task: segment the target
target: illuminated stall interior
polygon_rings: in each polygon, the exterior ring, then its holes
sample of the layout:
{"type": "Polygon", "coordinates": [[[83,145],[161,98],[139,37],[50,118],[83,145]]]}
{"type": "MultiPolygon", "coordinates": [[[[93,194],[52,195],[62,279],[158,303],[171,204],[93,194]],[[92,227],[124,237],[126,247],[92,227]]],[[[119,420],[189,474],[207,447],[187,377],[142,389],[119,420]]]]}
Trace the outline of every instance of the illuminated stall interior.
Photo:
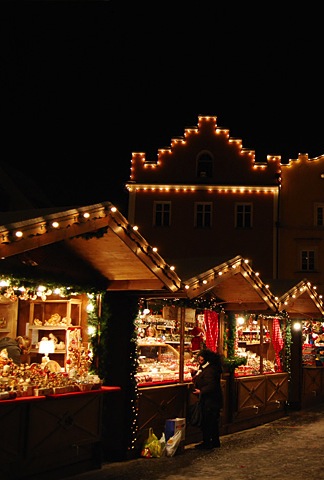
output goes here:
{"type": "Polygon", "coordinates": [[[283,323],[280,315],[276,315],[277,307],[276,299],[267,285],[263,283],[259,276],[240,255],[201,274],[184,281],[183,288],[186,297],[142,299],[137,320],[137,333],[139,366],[136,377],[140,385],[159,382],[191,381],[190,370],[195,364],[195,355],[200,348],[207,347],[224,355],[225,364],[229,366],[235,362],[235,376],[242,376],[281,372],[283,368],[281,357],[284,342],[282,333],[283,323]],[[179,368],[182,359],[183,373],[179,368]],[[151,331],[150,336],[146,334],[147,330],[151,331]]]}
{"type": "Polygon", "coordinates": [[[303,366],[321,367],[324,366],[324,306],[322,296],[317,292],[317,288],[310,282],[306,278],[292,287],[283,295],[279,299],[280,310],[287,312],[291,320],[293,331],[300,335],[301,346],[302,350],[302,362],[303,366]]]}

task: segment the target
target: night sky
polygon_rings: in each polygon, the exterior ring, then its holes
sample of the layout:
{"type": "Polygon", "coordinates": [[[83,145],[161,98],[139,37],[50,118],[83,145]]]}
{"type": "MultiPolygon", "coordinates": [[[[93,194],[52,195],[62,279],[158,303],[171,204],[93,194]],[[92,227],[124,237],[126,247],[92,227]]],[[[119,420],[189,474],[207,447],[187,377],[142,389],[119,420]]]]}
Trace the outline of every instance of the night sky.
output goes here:
{"type": "Polygon", "coordinates": [[[323,51],[321,12],[304,5],[283,11],[280,2],[256,4],[252,2],[178,1],[44,1],[28,2],[3,1],[0,5],[1,91],[1,164],[8,164],[33,177],[56,205],[84,205],[109,200],[122,209],[126,198],[123,186],[129,179],[131,152],[142,151],[155,160],[158,149],[170,145],[171,138],[183,135],[186,127],[196,125],[200,114],[217,116],[218,126],[230,129],[230,136],[242,139],[244,148],[255,150],[257,159],[264,159],[267,154],[281,154],[284,162],[306,152],[313,158],[324,154],[324,136],[322,115],[324,103],[322,71],[323,51]]]}

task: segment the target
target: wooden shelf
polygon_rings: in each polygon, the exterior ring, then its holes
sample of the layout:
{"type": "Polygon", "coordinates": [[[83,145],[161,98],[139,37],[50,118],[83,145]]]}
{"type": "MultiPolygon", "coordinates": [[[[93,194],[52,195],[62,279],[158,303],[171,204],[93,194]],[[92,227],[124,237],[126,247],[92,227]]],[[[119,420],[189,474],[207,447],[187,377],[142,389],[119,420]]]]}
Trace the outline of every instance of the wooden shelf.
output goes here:
{"type": "MultiPolygon", "coordinates": [[[[58,354],[63,355],[61,354],[65,355],[65,350],[61,349],[63,350],[57,350],[49,355],[54,355],[58,354]]],[[[44,355],[37,350],[39,349],[32,349],[31,348],[30,353],[40,354],[38,355],[44,355]]]]}
{"type": "Polygon", "coordinates": [[[81,333],[81,315],[82,299],[66,299],[64,300],[47,300],[45,301],[37,300],[30,302],[29,317],[29,335],[32,340],[33,347],[30,352],[34,355],[41,355],[36,347],[43,336],[47,337],[49,333],[53,333],[57,337],[58,343],[64,345],[64,349],[58,349],[50,355],[58,355],[60,366],[66,368],[69,354],[68,348],[72,336],[76,334],[81,338],[82,334],[74,331],[79,330],[81,333]],[[65,318],[67,319],[66,325],[64,322],[58,324],[45,324],[52,316],[54,321],[55,314],[57,316],[56,320],[60,321],[65,318]],[[34,324],[35,319],[38,319],[41,325],[34,324]]]}

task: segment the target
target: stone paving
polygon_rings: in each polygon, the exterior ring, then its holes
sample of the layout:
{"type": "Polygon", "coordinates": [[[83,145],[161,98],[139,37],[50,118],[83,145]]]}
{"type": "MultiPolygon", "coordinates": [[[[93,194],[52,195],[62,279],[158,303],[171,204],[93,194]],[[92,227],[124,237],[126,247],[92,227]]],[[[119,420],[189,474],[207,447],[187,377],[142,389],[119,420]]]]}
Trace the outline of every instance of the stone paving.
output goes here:
{"type": "Polygon", "coordinates": [[[195,450],[193,445],[187,446],[183,452],[177,454],[173,457],[166,457],[150,459],[141,458],[129,461],[104,464],[101,469],[83,473],[73,477],[68,477],[61,480],[184,480],[193,479],[216,480],[317,480],[324,479],[324,402],[315,407],[290,413],[286,416],[276,421],[243,431],[221,437],[221,448],[210,451],[203,451],[195,450]]]}

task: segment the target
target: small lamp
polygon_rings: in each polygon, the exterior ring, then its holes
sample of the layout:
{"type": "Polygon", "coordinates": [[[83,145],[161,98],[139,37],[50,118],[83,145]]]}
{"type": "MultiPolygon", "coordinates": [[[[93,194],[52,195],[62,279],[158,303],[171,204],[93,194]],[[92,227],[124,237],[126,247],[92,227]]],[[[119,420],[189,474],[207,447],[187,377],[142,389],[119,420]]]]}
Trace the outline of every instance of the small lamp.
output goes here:
{"type": "Polygon", "coordinates": [[[55,352],[55,345],[53,341],[46,338],[43,338],[39,343],[39,353],[44,354],[44,355],[42,358],[42,363],[45,363],[49,361],[49,357],[48,355],[55,352]]]}

